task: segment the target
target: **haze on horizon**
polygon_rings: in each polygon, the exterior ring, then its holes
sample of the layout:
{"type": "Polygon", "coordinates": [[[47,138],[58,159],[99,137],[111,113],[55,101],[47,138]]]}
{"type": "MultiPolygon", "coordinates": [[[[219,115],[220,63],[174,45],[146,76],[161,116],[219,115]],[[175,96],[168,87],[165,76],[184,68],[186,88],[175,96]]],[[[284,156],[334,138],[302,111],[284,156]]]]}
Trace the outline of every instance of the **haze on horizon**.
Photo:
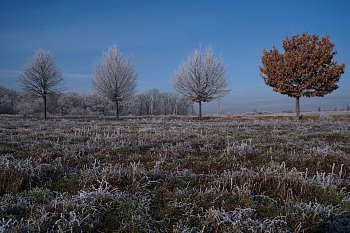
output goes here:
{"type": "MultiPolygon", "coordinates": [[[[93,65],[99,63],[103,52],[113,45],[117,46],[124,55],[133,57],[137,65],[138,75],[138,92],[156,88],[160,90],[176,92],[171,87],[174,72],[182,61],[199,45],[212,47],[216,56],[222,56],[227,68],[229,86],[231,93],[220,100],[221,107],[228,113],[236,113],[249,112],[254,108],[260,111],[285,111],[294,109],[294,101],[286,96],[273,92],[271,87],[266,86],[259,74],[259,69],[263,49],[270,49],[274,45],[281,51],[282,40],[286,37],[307,31],[311,34],[329,35],[338,53],[334,59],[340,63],[350,64],[350,17],[348,13],[350,9],[350,3],[344,0],[326,1],[300,1],[246,1],[239,3],[235,1],[162,1],[158,0],[152,1],[82,1],[62,1],[48,2],[31,0],[27,1],[15,0],[1,3],[0,14],[0,85],[19,90],[19,85],[17,79],[19,70],[30,60],[35,50],[41,48],[50,51],[64,75],[65,92],[93,92],[91,82],[94,74],[93,65]]],[[[350,104],[350,81],[347,69],[339,81],[339,89],[322,98],[301,98],[301,110],[345,108],[350,104]]],[[[218,100],[205,105],[203,110],[206,115],[216,113],[218,109],[218,100]]]]}

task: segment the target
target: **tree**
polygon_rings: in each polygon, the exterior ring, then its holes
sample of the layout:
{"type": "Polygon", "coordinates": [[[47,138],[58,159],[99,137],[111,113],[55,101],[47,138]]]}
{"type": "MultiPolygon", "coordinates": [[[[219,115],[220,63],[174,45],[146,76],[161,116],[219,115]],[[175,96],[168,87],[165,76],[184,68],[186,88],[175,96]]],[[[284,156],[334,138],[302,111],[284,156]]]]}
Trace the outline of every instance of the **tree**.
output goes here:
{"type": "Polygon", "coordinates": [[[150,115],[152,114],[151,110],[152,104],[152,99],[151,92],[149,91],[142,93],[138,95],[138,100],[140,104],[139,109],[139,115],[150,115]]]}
{"type": "Polygon", "coordinates": [[[177,102],[175,111],[176,113],[176,115],[188,115],[193,114],[194,110],[193,109],[193,102],[191,101],[186,97],[181,97],[177,102]]]}
{"type": "Polygon", "coordinates": [[[225,78],[225,67],[222,59],[215,58],[212,50],[210,47],[203,50],[200,48],[194,51],[183,64],[181,64],[175,74],[173,82],[173,86],[175,90],[187,97],[194,102],[197,102],[199,107],[199,117],[201,120],[202,114],[202,102],[208,102],[228,94],[229,90],[227,88],[228,84],[225,78]]]}
{"type": "Polygon", "coordinates": [[[0,85],[0,114],[16,114],[17,112],[15,107],[19,100],[19,95],[16,91],[8,89],[0,85]]]}
{"type": "Polygon", "coordinates": [[[116,104],[116,116],[119,120],[119,112],[120,102],[124,101],[130,97],[135,93],[136,83],[136,68],[134,62],[130,59],[125,59],[118,49],[114,45],[104,53],[103,58],[101,64],[95,66],[95,80],[93,80],[93,85],[97,93],[105,97],[111,101],[116,104]]]}
{"type": "Polygon", "coordinates": [[[260,67],[261,75],[267,85],[271,86],[275,92],[279,92],[290,97],[296,98],[296,118],[300,119],[300,105],[299,101],[301,97],[313,97],[315,96],[322,97],[330,93],[338,88],[337,83],[344,72],[345,68],[345,64],[338,64],[333,59],[337,52],[333,50],[335,45],[330,42],[329,36],[323,36],[320,40],[318,35],[310,35],[306,32],[299,35],[295,35],[290,38],[286,37],[283,42],[284,53],[280,53],[275,47],[269,51],[264,50],[262,57],[262,67],[260,67]]]}
{"type": "Polygon", "coordinates": [[[165,114],[164,111],[164,102],[164,93],[157,89],[152,89],[139,94],[140,109],[139,114],[142,115],[160,115],[165,114]]]}
{"type": "Polygon", "coordinates": [[[177,94],[172,93],[168,92],[165,92],[161,93],[161,96],[163,108],[163,114],[166,115],[174,115],[176,112],[176,107],[179,100],[179,95],[177,94]]]}
{"type": "Polygon", "coordinates": [[[38,49],[35,53],[31,61],[25,66],[20,74],[19,79],[22,90],[35,97],[39,97],[43,99],[44,111],[44,118],[47,119],[47,99],[48,95],[56,93],[60,91],[63,78],[61,71],[57,67],[54,59],[49,52],[42,49],[38,49]]]}
{"type": "Polygon", "coordinates": [[[166,92],[162,92],[157,89],[151,89],[139,94],[134,96],[133,103],[130,103],[130,99],[127,104],[129,109],[131,105],[133,110],[128,112],[136,115],[188,115],[193,113],[193,102],[188,99],[190,98],[184,97],[180,97],[180,95],[176,93],[166,92]]]}

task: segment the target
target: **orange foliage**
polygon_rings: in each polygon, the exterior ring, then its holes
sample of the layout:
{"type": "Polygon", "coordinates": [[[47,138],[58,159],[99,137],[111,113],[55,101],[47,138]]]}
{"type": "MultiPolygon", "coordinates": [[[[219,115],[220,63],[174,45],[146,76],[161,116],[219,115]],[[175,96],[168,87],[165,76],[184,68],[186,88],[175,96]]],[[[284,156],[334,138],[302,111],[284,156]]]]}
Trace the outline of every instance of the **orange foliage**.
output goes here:
{"type": "Polygon", "coordinates": [[[318,35],[310,35],[306,32],[299,35],[295,35],[290,38],[286,37],[283,42],[284,53],[280,53],[275,47],[269,51],[264,50],[262,57],[262,66],[260,67],[261,75],[267,85],[272,86],[274,91],[296,98],[303,97],[323,96],[330,93],[338,88],[337,83],[344,72],[345,68],[345,64],[339,64],[332,58],[338,53],[334,50],[334,44],[330,42],[329,36],[323,36],[320,40],[318,35]]]}

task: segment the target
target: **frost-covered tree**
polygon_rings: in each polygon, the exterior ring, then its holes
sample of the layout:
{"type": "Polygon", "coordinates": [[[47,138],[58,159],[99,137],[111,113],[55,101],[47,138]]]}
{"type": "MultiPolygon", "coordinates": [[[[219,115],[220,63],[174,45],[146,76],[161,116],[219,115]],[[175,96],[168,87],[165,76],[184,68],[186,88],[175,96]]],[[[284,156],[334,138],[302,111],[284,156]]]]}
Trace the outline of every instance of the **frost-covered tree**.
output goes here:
{"type": "MultiPolygon", "coordinates": [[[[40,116],[40,115],[42,111],[42,102],[40,98],[33,98],[33,95],[28,93],[29,92],[21,92],[19,96],[19,100],[16,105],[15,108],[17,113],[21,115],[31,115],[40,116]]],[[[49,98],[48,101],[49,103],[49,100],[52,98],[49,98]]]]}
{"type": "Polygon", "coordinates": [[[57,113],[61,115],[74,115],[74,113],[87,114],[82,111],[81,110],[84,105],[83,102],[83,96],[76,93],[64,93],[60,95],[57,101],[57,113]]]}
{"type": "Polygon", "coordinates": [[[194,113],[194,109],[193,102],[186,97],[182,97],[180,98],[179,98],[176,104],[176,108],[175,111],[176,115],[190,115],[194,113]]]}
{"type": "Polygon", "coordinates": [[[8,89],[0,85],[0,114],[15,114],[16,112],[15,106],[19,100],[19,95],[16,91],[8,89]]]}
{"type": "Polygon", "coordinates": [[[50,54],[49,52],[42,49],[38,49],[35,53],[31,61],[26,65],[25,65],[20,74],[19,79],[22,90],[27,93],[34,97],[39,97],[43,99],[44,113],[44,118],[47,119],[47,99],[48,95],[52,94],[57,93],[61,90],[61,85],[63,81],[63,77],[61,72],[57,66],[56,66],[54,58],[50,54]]]}
{"type": "Polygon", "coordinates": [[[133,106],[134,111],[133,111],[135,115],[188,115],[193,113],[193,102],[186,97],[180,97],[180,95],[176,93],[166,92],[162,92],[157,89],[151,89],[153,90],[148,90],[141,93],[135,96],[133,106]]]}
{"type": "Polygon", "coordinates": [[[138,115],[151,115],[152,113],[152,97],[150,92],[148,91],[143,93],[142,93],[138,95],[139,108],[138,115]]]}
{"type": "Polygon", "coordinates": [[[176,114],[176,106],[180,98],[179,97],[177,94],[166,92],[165,92],[161,94],[161,97],[163,109],[163,114],[166,115],[172,115],[176,114]]]}
{"type": "Polygon", "coordinates": [[[129,59],[124,58],[120,51],[114,46],[107,50],[104,54],[102,59],[101,64],[95,66],[95,80],[93,80],[93,85],[97,93],[107,98],[112,102],[116,104],[116,116],[119,120],[119,114],[120,102],[124,101],[130,97],[135,93],[136,85],[136,67],[133,61],[129,59]]]}
{"type": "Polygon", "coordinates": [[[299,35],[295,35],[290,38],[286,37],[283,42],[284,53],[280,53],[275,47],[269,51],[264,50],[262,57],[262,66],[260,67],[261,75],[267,85],[272,86],[274,91],[287,95],[296,99],[296,117],[300,119],[300,105],[299,101],[301,97],[313,97],[315,96],[322,97],[330,93],[338,88],[337,84],[341,76],[344,72],[345,68],[345,64],[338,64],[333,59],[337,52],[333,50],[335,45],[330,42],[329,36],[323,36],[320,40],[318,35],[310,35],[305,32],[299,35]]]}
{"type": "Polygon", "coordinates": [[[173,82],[173,86],[175,90],[187,97],[191,100],[198,103],[199,109],[199,118],[202,118],[202,102],[208,102],[228,94],[229,90],[227,89],[228,85],[225,78],[226,74],[225,70],[225,66],[222,59],[215,57],[211,48],[209,47],[204,49],[200,48],[195,50],[188,58],[185,62],[180,65],[175,74],[173,82]]]}

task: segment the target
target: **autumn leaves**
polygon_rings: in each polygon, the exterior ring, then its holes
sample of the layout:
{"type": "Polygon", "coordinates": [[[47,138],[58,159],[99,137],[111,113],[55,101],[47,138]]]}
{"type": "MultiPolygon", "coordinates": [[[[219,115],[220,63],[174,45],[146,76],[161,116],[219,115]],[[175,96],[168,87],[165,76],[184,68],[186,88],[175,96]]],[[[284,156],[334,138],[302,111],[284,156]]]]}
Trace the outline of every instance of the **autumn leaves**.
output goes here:
{"type": "Polygon", "coordinates": [[[329,36],[324,36],[320,39],[318,35],[310,35],[306,32],[299,35],[295,35],[290,38],[286,37],[283,42],[284,53],[280,53],[274,46],[271,51],[264,50],[262,57],[262,66],[260,67],[261,75],[267,85],[272,86],[274,91],[296,98],[296,117],[300,119],[300,108],[299,99],[302,97],[312,97],[317,96],[322,97],[330,93],[338,88],[337,84],[341,76],[345,70],[345,64],[339,64],[333,59],[337,52],[334,49],[334,44],[330,42],[329,36]]]}

